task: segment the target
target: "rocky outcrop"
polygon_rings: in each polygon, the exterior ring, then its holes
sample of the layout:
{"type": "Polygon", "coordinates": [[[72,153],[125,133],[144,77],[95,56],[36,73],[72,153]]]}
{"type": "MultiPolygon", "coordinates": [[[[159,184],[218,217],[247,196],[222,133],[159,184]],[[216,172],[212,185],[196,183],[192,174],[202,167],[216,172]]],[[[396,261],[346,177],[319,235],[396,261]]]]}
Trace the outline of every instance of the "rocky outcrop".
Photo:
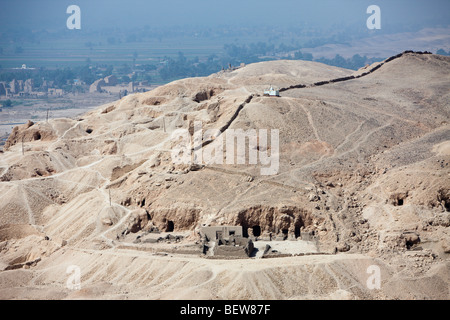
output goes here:
{"type": "Polygon", "coordinates": [[[301,236],[301,231],[307,232],[312,226],[315,219],[310,211],[297,207],[284,206],[278,207],[254,206],[240,211],[235,216],[233,221],[231,221],[233,225],[240,225],[244,227],[244,236],[247,232],[245,230],[249,228],[253,228],[256,230],[261,230],[259,234],[267,234],[271,233],[274,235],[290,234],[297,237],[301,236]]]}
{"type": "Polygon", "coordinates": [[[38,140],[46,141],[55,140],[56,136],[52,129],[47,125],[43,123],[36,124],[29,120],[26,124],[14,127],[12,131],[5,144],[4,149],[7,150],[11,147],[19,143],[23,142],[40,141],[38,140]]]}

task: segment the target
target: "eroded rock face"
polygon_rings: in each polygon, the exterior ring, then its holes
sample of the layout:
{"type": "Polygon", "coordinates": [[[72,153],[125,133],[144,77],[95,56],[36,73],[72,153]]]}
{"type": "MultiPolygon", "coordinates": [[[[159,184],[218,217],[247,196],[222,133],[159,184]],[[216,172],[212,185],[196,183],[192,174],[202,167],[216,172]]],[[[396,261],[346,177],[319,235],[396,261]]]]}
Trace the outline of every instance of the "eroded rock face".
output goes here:
{"type": "Polygon", "coordinates": [[[277,207],[272,207],[257,206],[239,211],[232,224],[241,225],[245,228],[251,227],[252,228],[258,226],[262,232],[268,233],[279,234],[289,232],[298,236],[300,236],[300,230],[302,229],[306,230],[311,229],[313,222],[313,217],[311,212],[297,207],[289,207],[285,206],[277,207]]]}
{"type": "Polygon", "coordinates": [[[147,225],[149,221],[149,216],[147,211],[143,209],[135,209],[131,214],[128,225],[127,230],[128,230],[133,233],[135,233],[145,228],[147,225]]]}
{"type": "Polygon", "coordinates": [[[14,127],[12,131],[5,144],[4,149],[7,150],[12,146],[22,142],[30,142],[42,140],[43,141],[47,141],[54,140],[56,137],[55,133],[52,131],[50,127],[44,124],[36,124],[29,120],[26,124],[14,127]]]}

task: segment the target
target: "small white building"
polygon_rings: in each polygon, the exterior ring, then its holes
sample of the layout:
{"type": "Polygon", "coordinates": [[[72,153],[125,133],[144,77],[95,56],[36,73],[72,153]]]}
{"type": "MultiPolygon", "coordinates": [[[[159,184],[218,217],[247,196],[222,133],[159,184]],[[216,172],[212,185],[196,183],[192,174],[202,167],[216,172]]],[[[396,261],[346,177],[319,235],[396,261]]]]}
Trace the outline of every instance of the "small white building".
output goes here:
{"type": "Polygon", "coordinates": [[[278,97],[280,96],[279,94],[279,90],[274,89],[271,85],[270,88],[264,91],[264,95],[267,96],[274,96],[278,97]]]}

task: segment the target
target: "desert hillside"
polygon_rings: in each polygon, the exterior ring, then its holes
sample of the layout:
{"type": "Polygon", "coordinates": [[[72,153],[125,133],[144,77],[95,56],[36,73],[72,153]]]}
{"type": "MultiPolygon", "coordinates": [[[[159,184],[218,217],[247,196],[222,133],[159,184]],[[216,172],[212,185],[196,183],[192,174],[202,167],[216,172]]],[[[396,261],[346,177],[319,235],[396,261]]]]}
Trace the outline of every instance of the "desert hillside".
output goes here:
{"type": "MultiPolygon", "coordinates": [[[[405,52],[380,63],[355,71],[305,61],[277,61],[257,63],[205,77],[179,80],[145,93],[130,95],[73,119],[52,119],[47,122],[28,123],[13,130],[0,157],[0,298],[75,299],[93,298],[120,299],[319,299],[448,299],[450,279],[450,89],[450,57],[423,53],[405,52]],[[179,147],[176,132],[187,132],[193,136],[212,130],[221,131],[215,137],[203,136],[203,147],[216,146],[228,133],[239,129],[279,133],[279,141],[258,139],[247,151],[245,163],[177,163],[172,151],[179,147]],[[283,254],[265,258],[223,259],[209,257],[198,252],[200,226],[241,225],[245,235],[265,242],[269,234],[284,239],[271,246],[283,254]],[[252,150],[269,154],[279,160],[274,172],[263,174],[268,164],[249,162],[252,150]],[[80,266],[82,290],[67,289],[67,266],[80,266]],[[376,289],[367,287],[368,267],[374,265],[381,269],[381,287],[376,289]],[[280,97],[264,96],[264,90],[271,85],[280,90],[280,97]],[[165,236],[168,241],[152,241],[165,236]]],[[[197,146],[189,145],[193,154],[197,146]]]]}

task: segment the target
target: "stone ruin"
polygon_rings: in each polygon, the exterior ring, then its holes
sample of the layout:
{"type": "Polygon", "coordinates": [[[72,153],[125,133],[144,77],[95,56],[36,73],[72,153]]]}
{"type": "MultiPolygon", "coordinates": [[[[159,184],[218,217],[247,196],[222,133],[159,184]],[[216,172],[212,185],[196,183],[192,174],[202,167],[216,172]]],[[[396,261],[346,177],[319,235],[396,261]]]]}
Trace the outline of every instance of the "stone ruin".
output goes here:
{"type": "MultiPolygon", "coordinates": [[[[254,227],[244,230],[242,226],[202,226],[199,233],[202,240],[203,254],[210,257],[231,258],[246,258],[255,256],[258,249],[255,248],[254,241],[262,240],[267,241],[273,241],[298,240],[293,238],[293,234],[290,238],[287,233],[281,235],[272,235],[271,233],[267,236],[259,232],[261,231],[254,227]]],[[[276,256],[282,254],[271,249],[271,245],[266,245],[263,255],[267,257],[272,256],[276,256]]],[[[305,241],[311,241],[315,242],[317,240],[315,236],[308,232],[302,234],[301,239],[305,241]]]]}
{"type": "Polygon", "coordinates": [[[203,226],[200,231],[200,235],[202,239],[203,251],[204,254],[210,256],[236,258],[246,258],[251,256],[254,250],[253,240],[243,237],[243,233],[242,226],[215,226],[209,227],[203,226]]]}

